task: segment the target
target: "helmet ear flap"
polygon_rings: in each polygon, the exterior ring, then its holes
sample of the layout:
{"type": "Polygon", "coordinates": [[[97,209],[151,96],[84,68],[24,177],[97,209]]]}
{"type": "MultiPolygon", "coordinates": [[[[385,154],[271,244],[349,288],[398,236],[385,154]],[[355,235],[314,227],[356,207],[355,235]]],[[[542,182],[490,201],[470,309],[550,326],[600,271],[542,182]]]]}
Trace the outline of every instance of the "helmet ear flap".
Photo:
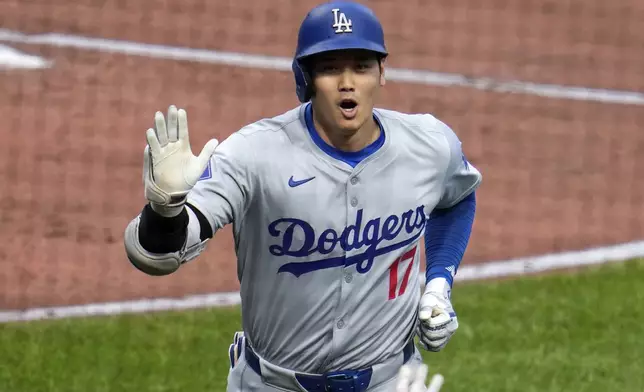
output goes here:
{"type": "Polygon", "coordinates": [[[305,103],[311,99],[313,91],[313,87],[312,82],[310,75],[298,60],[294,59],[292,63],[292,70],[294,74],[296,86],[296,93],[298,98],[301,103],[305,103]]]}

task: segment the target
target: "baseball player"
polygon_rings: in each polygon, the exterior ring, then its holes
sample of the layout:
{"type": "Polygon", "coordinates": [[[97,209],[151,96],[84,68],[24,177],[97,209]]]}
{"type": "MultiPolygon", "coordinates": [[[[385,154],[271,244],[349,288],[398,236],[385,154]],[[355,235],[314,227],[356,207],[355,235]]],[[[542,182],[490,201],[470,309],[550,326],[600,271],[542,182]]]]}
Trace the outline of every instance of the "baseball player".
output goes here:
{"type": "Polygon", "coordinates": [[[292,66],[299,105],[276,117],[262,119],[239,129],[221,143],[212,138],[196,157],[191,151],[186,111],[171,105],[166,115],[156,112],[153,128],[148,129],[144,158],[144,189],[148,204],[126,227],[124,242],[130,263],[149,275],[166,275],[198,256],[216,232],[232,223],[240,285],[244,342],[228,377],[228,391],[393,391],[401,366],[422,362],[413,340],[416,334],[421,348],[439,352],[459,327],[450,299],[451,286],[469,239],[475,212],[475,192],[481,181],[481,173],[464,158],[460,141],[450,127],[430,114],[407,114],[373,107],[385,82],[386,50],[382,26],[370,8],[351,2],[329,2],[313,8],[302,21],[292,66]],[[421,292],[420,247],[424,237],[426,250],[425,288],[421,292]]]}

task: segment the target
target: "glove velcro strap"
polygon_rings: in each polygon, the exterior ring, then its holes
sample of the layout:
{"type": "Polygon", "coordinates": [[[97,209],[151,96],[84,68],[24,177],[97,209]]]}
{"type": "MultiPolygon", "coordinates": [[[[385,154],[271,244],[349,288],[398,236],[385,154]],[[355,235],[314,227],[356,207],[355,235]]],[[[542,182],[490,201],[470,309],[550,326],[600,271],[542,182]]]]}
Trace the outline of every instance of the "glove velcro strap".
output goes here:
{"type": "Polygon", "coordinates": [[[437,277],[432,279],[426,284],[425,293],[438,293],[443,297],[449,299],[451,292],[451,288],[446,278],[441,277],[437,277]]]}

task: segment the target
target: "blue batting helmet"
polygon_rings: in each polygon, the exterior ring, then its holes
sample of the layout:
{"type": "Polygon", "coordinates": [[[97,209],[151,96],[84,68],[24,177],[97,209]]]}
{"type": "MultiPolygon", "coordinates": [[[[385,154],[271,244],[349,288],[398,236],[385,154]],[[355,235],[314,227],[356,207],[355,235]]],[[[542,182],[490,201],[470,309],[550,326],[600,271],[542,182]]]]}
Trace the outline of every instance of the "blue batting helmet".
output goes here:
{"type": "Polygon", "coordinates": [[[342,1],[324,3],[316,7],[309,12],[303,21],[299,29],[297,46],[292,66],[295,78],[297,95],[300,102],[306,102],[311,98],[310,75],[303,65],[302,60],[309,56],[325,52],[337,50],[360,49],[372,51],[384,57],[388,54],[385,46],[383,29],[380,22],[371,9],[358,3],[342,1]]]}

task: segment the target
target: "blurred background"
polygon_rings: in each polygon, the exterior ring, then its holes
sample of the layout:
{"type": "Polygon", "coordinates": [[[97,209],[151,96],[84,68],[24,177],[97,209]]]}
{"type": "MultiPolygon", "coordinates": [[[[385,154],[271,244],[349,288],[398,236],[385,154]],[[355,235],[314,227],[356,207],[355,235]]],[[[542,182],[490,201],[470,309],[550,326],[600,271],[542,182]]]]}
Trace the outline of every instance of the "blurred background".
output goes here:
{"type": "MultiPolygon", "coordinates": [[[[0,184],[0,311],[5,321],[19,319],[25,310],[88,304],[232,292],[220,301],[233,303],[238,285],[230,228],[218,234],[201,257],[167,278],[148,277],[133,268],[126,259],[122,241],[123,230],[144,204],[141,171],[146,128],[152,126],[154,113],[175,104],[188,110],[192,148],[198,151],[210,137],[222,139],[250,122],[282,113],[298,104],[290,64],[300,22],[317,1],[273,0],[253,1],[211,0],[0,0],[0,184]]],[[[640,177],[644,166],[644,3],[633,0],[608,1],[594,0],[373,0],[364,2],[381,18],[390,55],[387,64],[388,83],[378,106],[406,112],[431,113],[449,124],[461,138],[466,157],[484,174],[474,232],[463,265],[465,278],[477,278],[476,266],[516,259],[564,267],[643,256],[644,184],[640,177]]],[[[7,367],[6,380],[15,379],[7,367]]]]}

